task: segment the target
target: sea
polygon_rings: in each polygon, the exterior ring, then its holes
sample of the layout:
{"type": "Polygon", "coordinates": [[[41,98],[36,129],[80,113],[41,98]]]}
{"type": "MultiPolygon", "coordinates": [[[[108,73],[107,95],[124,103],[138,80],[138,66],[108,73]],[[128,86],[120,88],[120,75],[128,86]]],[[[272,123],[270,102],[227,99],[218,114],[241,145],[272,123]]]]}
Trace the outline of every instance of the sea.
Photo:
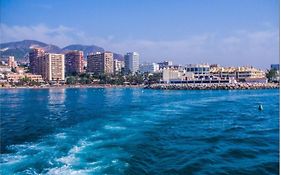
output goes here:
{"type": "Polygon", "coordinates": [[[253,175],[266,174],[279,174],[279,89],[267,90],[153,90],[137,88],[51,88],[49,89],[4,89],[0,90],[1,139],[0,174],[4,175],[14,174],[18,175],[33,174],[57,174],[61,175],[84,174],[125,174],[136,175],[149,174],[153,175],[162,174],[181,174],[186,175],[193,174],[224,175],[249,174],[253,175]],[[258,109],[259,104],[263,106],[263,110],[258,109]]]}

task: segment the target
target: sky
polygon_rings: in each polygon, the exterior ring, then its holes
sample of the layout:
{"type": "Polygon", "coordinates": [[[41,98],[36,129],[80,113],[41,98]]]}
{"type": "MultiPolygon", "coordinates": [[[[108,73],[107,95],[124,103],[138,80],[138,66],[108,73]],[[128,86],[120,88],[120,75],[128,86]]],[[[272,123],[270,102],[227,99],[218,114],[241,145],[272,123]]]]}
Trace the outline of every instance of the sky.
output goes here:
{"type": "Polygon", "coordinates": [[[28,39],[37,40],[62,47],[72,44],[96,45],[117,53],[124,54],[131,51],[135,51],[140,53],[141,62],[158,62],[164,60],[170,60],[177,64],[189,64],[198,63],[219,64],[223,66],[237,66],[250,65],[264,69],[269,68],[271,64],[279,62],[279,0],[39,0],[0,0],[0,8],[1,43],[28,39]]]}

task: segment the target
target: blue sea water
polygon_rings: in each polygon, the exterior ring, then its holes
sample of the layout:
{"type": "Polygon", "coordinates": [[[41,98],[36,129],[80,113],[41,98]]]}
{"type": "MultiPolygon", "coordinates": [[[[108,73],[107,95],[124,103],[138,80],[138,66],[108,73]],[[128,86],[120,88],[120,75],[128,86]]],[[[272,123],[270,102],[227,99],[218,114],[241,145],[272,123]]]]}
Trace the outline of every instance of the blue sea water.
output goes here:
{"type": "Polygon", "coordinates": [[[1,144],[0,167],[1,174],[158,174],[279,174],[279,90],[207,90],[179,91],[148,90],[129,88],[96,89],[86,88],[79,89],[12,89],[0,91],[1,137],[1,144]],[[264,111],[257,110],[259,103],[263,105],[264,111]]]}

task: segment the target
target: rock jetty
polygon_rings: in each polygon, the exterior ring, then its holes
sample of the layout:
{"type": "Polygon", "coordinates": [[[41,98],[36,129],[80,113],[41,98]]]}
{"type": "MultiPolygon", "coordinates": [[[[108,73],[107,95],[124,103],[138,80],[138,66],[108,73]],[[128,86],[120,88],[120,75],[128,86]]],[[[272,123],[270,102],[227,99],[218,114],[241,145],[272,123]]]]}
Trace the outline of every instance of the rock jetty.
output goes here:
{"type": "Polygon", "coordinates": [[[256,89],[274,89],[279,88],[279,82],[278,84],[276,83],[195,83],[193,84],[155,84],[147,86],[144,88],[151,89],[170,90],[237,90],[256,89]]]}

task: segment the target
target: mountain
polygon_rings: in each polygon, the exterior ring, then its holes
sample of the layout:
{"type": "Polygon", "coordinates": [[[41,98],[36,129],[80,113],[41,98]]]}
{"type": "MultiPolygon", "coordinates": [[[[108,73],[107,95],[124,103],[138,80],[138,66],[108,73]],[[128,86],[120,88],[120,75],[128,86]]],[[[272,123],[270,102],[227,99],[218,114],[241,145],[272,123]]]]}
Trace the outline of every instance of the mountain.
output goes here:
{"type": "Polygon", "coordinates": [[[75,45],[70,45],[65,47],[62,49],[63,51],[72,50],[80,50],[84,52],[84,55],[85,57],[89,54],[93,52],[103,52],[104,50],[104,49],[98,46],[92,45],[85,45],[73,44],[75,45]]]}
{"type": "Polygon", "coordinates": [[[44,52],[55,53],[62,53],[62,52],[61,48],[55,45],[50,45],[52,44],[48,45],[44,47],[41,47],[46,51],[44,52]]]}
{"type": "MultiPolygon", "coordinates": [[[[75,45],[71,45],[67,46],[62,49],[63,51],[72,50],[80,50],[84,52],[84,57],[86,58],[87,55],[91,53],[100,52],[104,52],[105,50],[101,47],[94,45],[85,45],[73,44],[75,45]]],[[[116,59],[120,60],[124,60],[123,55],[117,53],[113,53],[113,58],[116,59]]]]}
{"type": "Polygon", "coordinates": [[[57,46],[44,43],[39,41],[33,40],[22,40],[24,41],[11,42],[5,43],[1,43],[0,46],[0,53],[1,57],[9,56],[13,56],[17,59],[15,60],[27,61],[27,59],[26,57],[28,52],[33,48],[38,47],[42,48],[48,52],[57,53],[61,53],[61,49],[57,46]]]}
{"type": "Polygon", "coordinates": [[[34,46],[44,47],[48,45],[46,44],[45,43],[34,40],[24,40],[22,41],[13,42],[3,43],[1,45],[1,49],[4,48],[16,49],[19,48],[28,48],[34,46]]]}
{"type": "Polygon", "coordinates": [[[122,54],[114,53],[113,54],[113,58],[119,60],[120,61],[124,61],[124,56],[122,54]]]}
{"type": "Polygon", "coordinates": [[[28,53],[31,47],[46,47],[47,45],[45,43],[33,40],[25,40],[21,41],[15,42],[4,43],[0,44],[0,53],[1,57],[10,56],[15,56],[15,58],[24,58],[26,54],[27,53],[28,53]]]}
{"type": "MultiPolygon", "coordinates": [[[[33,48],[39,47],[44,49],[46,52],[53,53],[63,53],[69,50],[80,50],[84,52],[84,57],[86,57],[89,53],[96,52],[104,52],[105,50],[101,47],[94,45],[83,45],[77,44],[69,45],[63,48],[61,48],[55,45],[49,44],[34,40],[24,40],[22,41],[3,43],[0,44],[0,49],[1,61],[4,57],[9,56],[14,56],[16,60],[21,61],[28,61],[28,52],[33,48]]],[[[113,53],[114,59],[123,60],[123,55],[117,53],[113,53]]]]}

